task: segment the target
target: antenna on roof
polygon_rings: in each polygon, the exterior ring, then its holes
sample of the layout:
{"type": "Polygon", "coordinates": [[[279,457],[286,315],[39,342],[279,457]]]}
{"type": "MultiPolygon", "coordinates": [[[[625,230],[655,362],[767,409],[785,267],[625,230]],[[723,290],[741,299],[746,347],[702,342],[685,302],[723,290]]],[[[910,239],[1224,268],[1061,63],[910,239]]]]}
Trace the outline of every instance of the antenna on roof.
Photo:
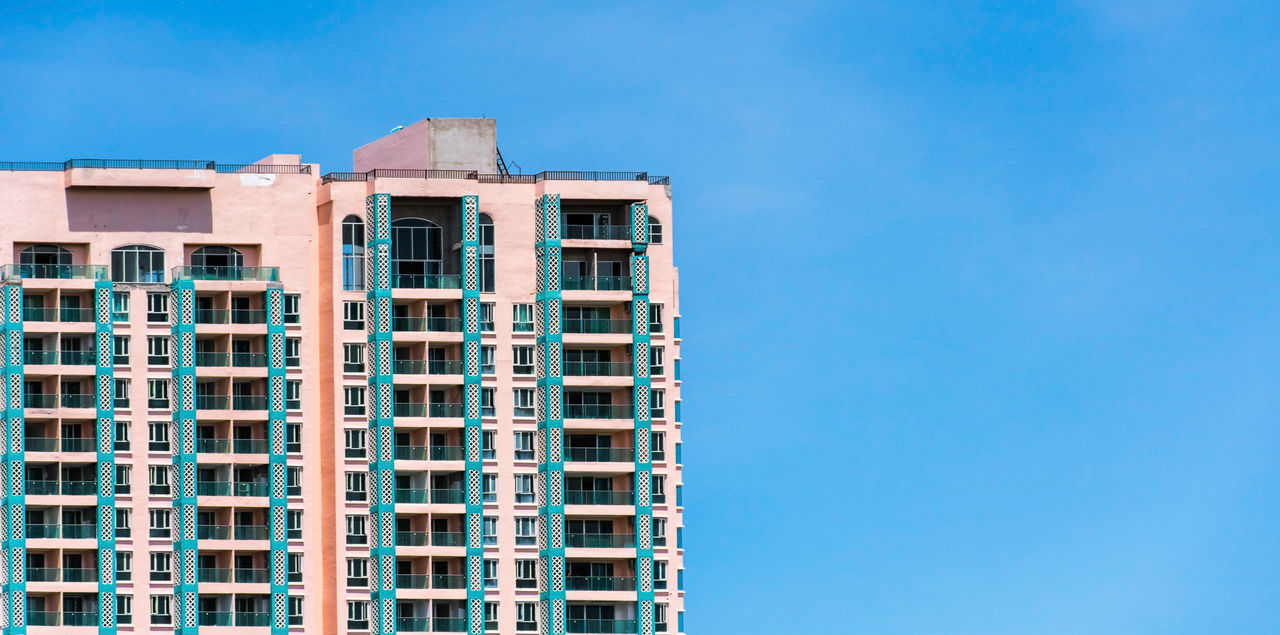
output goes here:
{"type": "Polygon", "coordinates": [[[406,126],[402,125],[399,125],[394,128],[390,130],[389,134],[394,133],[404,128],[406,126]]]}

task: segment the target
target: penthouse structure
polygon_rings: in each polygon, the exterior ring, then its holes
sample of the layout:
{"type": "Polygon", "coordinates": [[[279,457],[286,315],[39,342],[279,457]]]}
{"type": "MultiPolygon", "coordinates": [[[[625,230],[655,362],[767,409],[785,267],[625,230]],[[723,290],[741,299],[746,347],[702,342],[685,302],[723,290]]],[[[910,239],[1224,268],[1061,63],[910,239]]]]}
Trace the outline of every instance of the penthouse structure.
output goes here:
{"type": "Polygon", "coordinates": [[[0,262],[4,262],[0,307],[4,479],[0,483],[0,630],[4,633],[500,633],[683,633],[683,564],[678,281],[673,261],[669,182],[643,173],[548,172],[512,176],[500,162],[493,119],[427,119],[356,149],[353,172],[324,174],[295,155],[271,155],[257,162],[72,160],[62,163],[0,163],[0,262]]]}

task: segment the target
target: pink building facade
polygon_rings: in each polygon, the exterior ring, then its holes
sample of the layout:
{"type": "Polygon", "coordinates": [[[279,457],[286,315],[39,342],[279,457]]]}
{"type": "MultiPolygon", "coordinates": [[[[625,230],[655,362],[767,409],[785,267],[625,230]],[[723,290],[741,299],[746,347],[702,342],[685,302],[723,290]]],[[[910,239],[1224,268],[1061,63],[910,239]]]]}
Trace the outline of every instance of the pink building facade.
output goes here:
{"type": "Polygon", "coordinates": [[[356,172],[325,174],[296,155],[274,155],[247,166],[197,161],[82,161],[0,164],[0,258],[4,263],[3,411],[5,424],[0,622],[4,633],[417,633],[682,633],[683,575],[678,279],[672,256],[672,207],[668,181],[642,173],[506,173],[497,154],[493,120],[428,119],[356,150],[356,172]]]}

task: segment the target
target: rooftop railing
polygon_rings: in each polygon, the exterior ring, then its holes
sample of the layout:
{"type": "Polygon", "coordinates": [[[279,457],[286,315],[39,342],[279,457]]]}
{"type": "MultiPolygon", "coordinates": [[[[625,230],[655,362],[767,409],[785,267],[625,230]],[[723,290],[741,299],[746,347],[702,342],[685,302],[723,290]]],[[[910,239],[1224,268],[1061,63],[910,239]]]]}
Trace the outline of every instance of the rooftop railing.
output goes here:
{"type": "Polygon", "coordinates": [[[343,182],[360,182],[378,178],[448,179],[475,180],[481,183],[502,183],[531,184],[543,181],[556,180],[600,181],[639,181],[654,185],[670,185],[669,176],[651,176],[646,172],[574,171],[546,171],[525,175],[484,174],[476,171],[460,170],[375,169],[367,172],[332,172],[321,176],[322,183],[343,182]]]}
{"type": "Polygon", "coordinates": [[[213,161],[191,160],[140,160],[118,159],[72,159],[64,162],[0,162],[0,171],[62,171],[81,168],[104,169],[162,169],[185,170],[212,170],[219,173],[277,174],[311,174],[311,166],[306,164],[293,165],[235,164],[220,164],[213,161]]]}

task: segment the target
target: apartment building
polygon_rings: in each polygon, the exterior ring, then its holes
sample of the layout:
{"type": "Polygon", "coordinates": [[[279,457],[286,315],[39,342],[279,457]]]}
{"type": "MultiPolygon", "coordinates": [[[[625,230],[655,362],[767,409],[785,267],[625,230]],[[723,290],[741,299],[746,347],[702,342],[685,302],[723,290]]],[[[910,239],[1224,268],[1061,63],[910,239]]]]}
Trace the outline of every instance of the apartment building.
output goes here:
{"type": "Polygon", "coordinates": [[[563,172],[511,175],[500,162],[493,119],[427,119],[356,149],[353,172],[325,174],[296,155],[276,154],[256,162],[71,160],[63,163],[0,163],[0,262],[6,262],[2,285],[4,456],[0,621],[4,633],[585,633],[683,633],[683,550],[678,281],[672,255],[672,207],[668,180],[643,173],[563,172]]]}

